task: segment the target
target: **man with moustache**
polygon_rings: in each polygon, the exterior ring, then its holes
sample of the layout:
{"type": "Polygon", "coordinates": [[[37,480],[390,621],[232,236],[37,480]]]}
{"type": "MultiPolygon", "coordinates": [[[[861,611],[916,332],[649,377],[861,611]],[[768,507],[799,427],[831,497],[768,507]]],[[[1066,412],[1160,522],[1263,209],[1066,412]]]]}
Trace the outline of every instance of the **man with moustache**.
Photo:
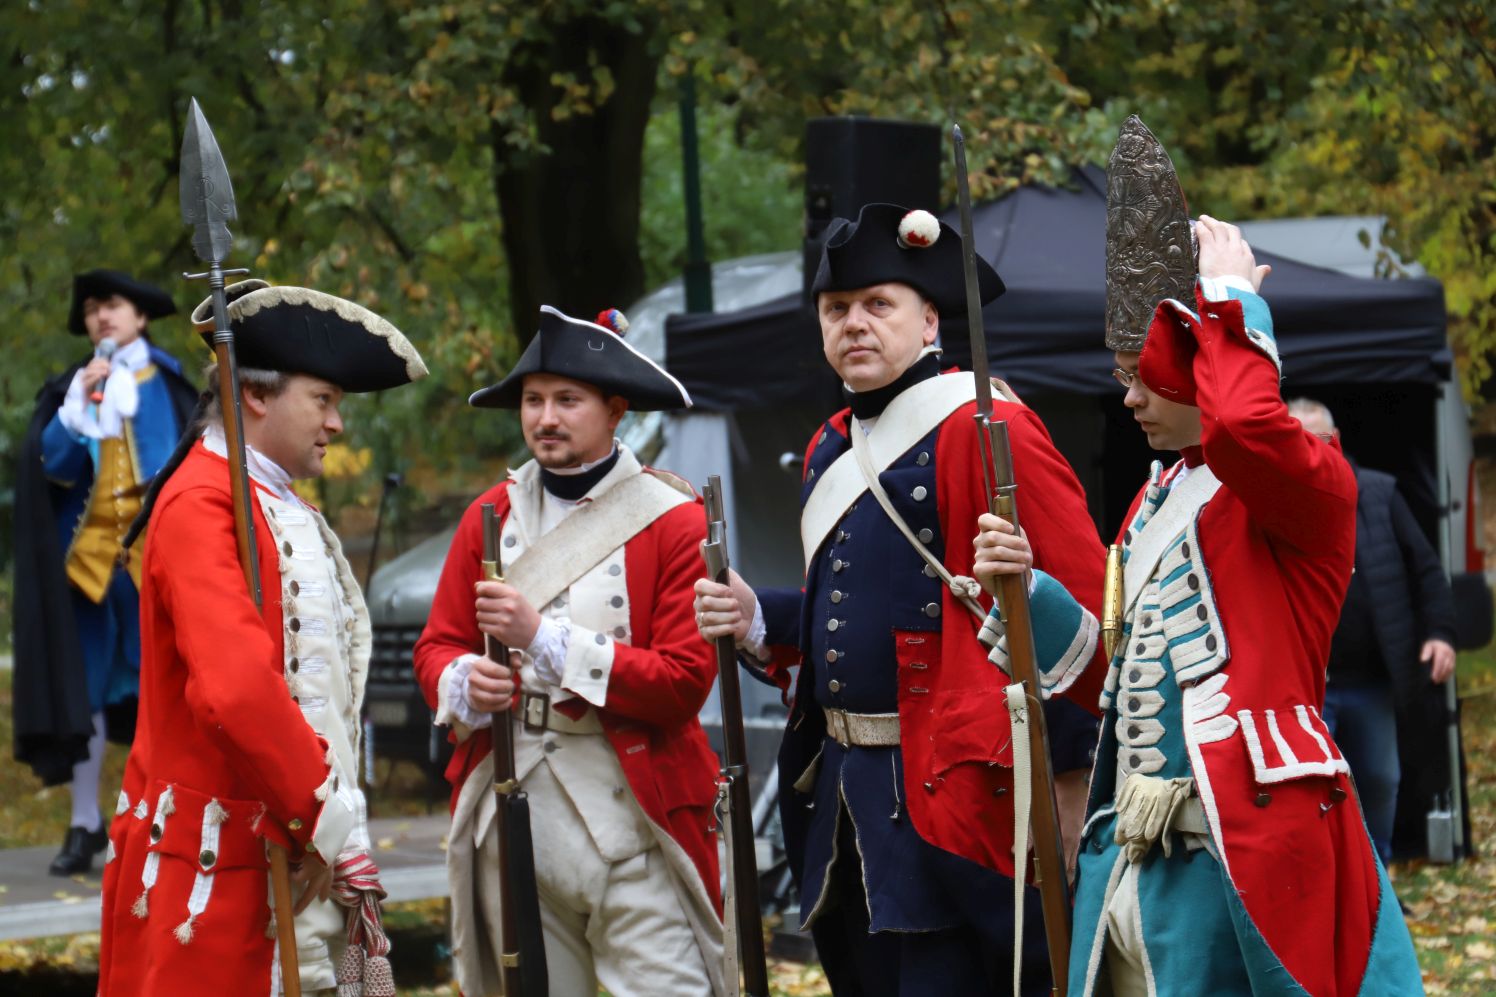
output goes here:
{"type": "Polygon", "coordinates": [[[15,757],[30,765],[46,786],[69,782],[73,809],[65,841],[48,872],[61,876],[86,873],[107,842],[98,800],[105,738],[128,745],[133,738],[140,654],[139,613],[140,556],[124,550],[119,542],[140,508],[142,494],[172,451],[197,398],[176,360],[149,340],[148,322],[175,313],[175,305],[164,291],[116,270],[93,270],[75,276],[68,332],[89,338],[95,354],[48,381],[40,391],[18,466],[15,519],[14,688],[15,757]]]}
{"type": "Polygon", "coordinates": [[[1268,308],[1257,292],[1266,274],[1235,227],[1202,215],[1195,226],[1199,277],[1184,200],[1166,152],[1135,116],[1126,123],[1109,166],[1107,342],[1127,404],[1154,449],[1181,453],[1169,469],[1157,462],[1123,522],[1120,566],[1106,581],[1120,601],[1122,630],[1100,700],[1104,713],[1080,855],[1070,973],[1071,995],[1421,994],[1412,941],[1368,835],[1345,763],[1321,717],[1327,651],[1353,562],[1356,500],[1355,479],[1338,449],[1302,429],[1281,398],[1279,359],[1268,308]]]}
{"type": "MultiPolygon", "coordinates": [[[[150,524],[143,561],[140,727],[119,795],[104,875],[100,994],[282,993],[276,935],[271,931],[267,841],[291,851],[301,992],[354,997],[394,997],[379,903],[382,898],[358,776],[361,747],[360,711],[373,638],[363,598],[337,537],[316,509],[298,497],[291,484],[321,476],[329,442],[344,429],[340,408],[346,394],[388,389],[425,377],[426,369],[413,345],[390,322],[352,302],[317,291],[248,280],[225,289],[237,356],[244,440],[262,603],[255,606],[238,557],[227,447],[216,389],[144,504],[150,524]]],[[[212,321],[211,298],[192,315],[198,324],[212,321]]]]}
{"type": "Polygon", "coordinates": [[[694,632],[691,585],[700,574],[705,514],[688,483],[642,464],[613,435],[625,411],[685,408],[691,401],[681,384],[624,340],[626,320],[614,309],[587,323],[544,305],[537,334],[508,376],[469,399],[476,407],[517,409],[532,459],[478,497],[464,514],[447,557],[427,625],[415,649],[415,673],[439,724],[450,726],[457,747],[447,774],[454,787],[448,854],[457,983],[467,995],[492,995],[499,990],[499,877],[490,736],[473,732],[495,722],[514,724],[515,771],[529,799],[550,994],[560,997],[596,993],[600,985],[616,997],[725,997],[717,848],[710,826],[718,764],[697,718],[716,677],[714,657],[694,632]],[[482,580],[482,505],[490,503],[501,520],[500,550],[506,582],[482,580]],[[507,663],[485,658],[485,634],[512,649],[507,663]]]}
{"type": "MultiPolygon", "coordinates": [[[[856,220],[833,223],[812,288],[826,358],[846,384],[849,407],[833,416],[811,440],[804,464],[801,529],[806,571],[804,591],[752,588],[734,574],[730,586],[697,582],[699,628],[708,641],[729,633],[788,693],[793,665],[800,666],[779,761],[780,803],[790,864],[801,890],[801,925],[809,928],[835,994],[992,994],[1009,990],[1014,956],[1022,954],[1024,994],[1049,993],[1050,979],[1037,889],[1026,889],[1022,951],[1015,954],[1013,759],[1003,677],[977,637],[990,602],[973,579],[972,536],[987,505],[976,437],[973,379],[967,372],[941,375],[936,340],[940,320],[965,313],[961,236],[926,212],[870,203],[856,220]]],[[[1007,420],[1034,564],[1098,607],[1104,555],[1077,480],[1036,416],[999,383],[993,418],[1007,420]]],[[[1035,619],[1045,689],[1093,704],[1100,680],[1095,621],[1071,607],[1064,620],[1035,619]],[[1063,629],[1066,642],[1055,646],[1045,638],[1049,629],[1063,629]],[[1069,640],[1083,620],[1090,633],[1069,640]]],[[[1062,822],[1071,846],[1079,834],[1087,754],[1095,740],[1095,720],[1075,704],[1057,698],[1046,704],[1062,822]]],[[[994,269],[978,258],[980,299],[991,303],[1004,289],[994,269]]]]}

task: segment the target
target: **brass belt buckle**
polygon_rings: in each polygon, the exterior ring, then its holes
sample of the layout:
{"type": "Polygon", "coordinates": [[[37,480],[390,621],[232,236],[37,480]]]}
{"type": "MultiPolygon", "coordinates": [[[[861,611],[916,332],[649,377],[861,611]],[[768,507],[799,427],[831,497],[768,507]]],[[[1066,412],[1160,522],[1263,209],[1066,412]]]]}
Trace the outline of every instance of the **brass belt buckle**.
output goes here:
{"type": "Polygon", "coordinates": [[[548,728],[550,705],[550,698],[548,694],[532,693],[522,693],[522,724],[525,730],[534,733],[544,733],[548,728]],[[532,704],[538,701],[540,705],[539,709],[540,717],[538,722],[532,721],[532,704]]]}
{"type": "Polygon", "coordinates": [[[846,712],[836,709],[827,710],[828,718],[828,731],[832,737],[844,750],[851,746],[850,724],[846,712]]]}

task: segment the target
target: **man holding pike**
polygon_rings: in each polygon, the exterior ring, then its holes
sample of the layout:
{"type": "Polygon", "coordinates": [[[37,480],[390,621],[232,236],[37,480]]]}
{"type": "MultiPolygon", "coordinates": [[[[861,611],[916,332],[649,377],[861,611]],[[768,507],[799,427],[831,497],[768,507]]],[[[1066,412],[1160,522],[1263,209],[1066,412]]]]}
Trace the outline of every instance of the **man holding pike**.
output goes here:
{"type": "Polygon", "coordinates": [[[533,984],[522,976],[537,953],[506,948],[501,893],[520,908],[514,878],[535,880],[549,993],[558,997],[596,993],[600,984],[616,997],[725,997],[717,851],[711,816],[718,765],[697,718],[717,675],[712,651],[695,636],[691,584],[701,575],[705,516],[688,483],[642,464],[613,434],[626,410],[682,409],[691,403],[682,385],[623,339],[627,324],[615,309],[588,323],[544,306],[535,338],[504,380],[471,396],[474,407],[516,409],[533,458],[473,502],[458,526],[415,657],[416,676],[441,725],[450,725],[457,746],[447,774],[455,789],[448,853],[457,982],[472,997],[499,992],[503,952],[516,953],[525,997],[533,984]],[[502,862],[493,739],[473,733],[496,722],[512,725],[512,774],[527,797],[534,846],[525,878],[502,862]],[[502,580],[484,580],[483,506],[497,513],[502,580]],[[512,650],[508,661],[488,657],[486,637],[512,650]]]}
{"type": "MultiPolygon", "coordinates": [[[[872,203],[831,228],[812,289],[827,359],[845,383],[849,405],[815,433],[804,460],[801,529],[806,567],[804,590],[752,589],[734,574],[729,585],[697,582],[698,627],[707,640],[730,634],[789,693],[792,665],[800,668],[780,757],[780,801],[790,862],[801,891],[802,924],[809,927],[836,994],[992,994],[1011,988],[1015,915],[1025,914],[1023,992],[1047,993],[1050,985],[1038,891],[1027,887],[1021,912],[1014,910],[1014,755],[1002,676],[977,636],[990,601],[973,580],[973,535],[991,497],[983,483],[972,374],[941,374],[936,339],[940,320],[966,313],[961,237],[927,212],[872,203]]],[[[999,384],[993,417],[1009,424],[1017,478],[1023,482],[1036,588],[1064,585],[1099,606],[1103,553],[1077,480],[1037,417],[999,384]]],[[[1069,638],[1087,618],[1070,602],[1059,619],[1034,619],[1045,690],[1094,702],[1101,676],[1095,621],[1073,642],[1069,638]]],[[[1046,705],[1063,822],[1075,841],[1096,722],[1075,704],[1057,698],[1046,705]]],[[[977,259],[977,296],[985,305],[1004,290],[996,271],[977,259]]],[[[1025,572],[1028,555],[992,553],[985,576],[1025,572]]]]}
{"type": "Polygon", "coordinates": [[[1170,469],[1157,462],[1127,516],[1108,570],[1105,628],[1117,636],[1101,700],[1104,716],[1081,849],[1069,981],[1071,995],[1396,995],[1423,993],[1416,958],[1398,904],[1371,843],[1346,765],[1320,715],[1329,642],[1353,566],[1356,498],[1354,477],[1337,447],[1304,430],[1281,399],[1279,357],[1267,304],[1257,293],[1270,267],[1259,266],[1237,228],[1202,215],[1194,225],[1199,271],[1184,201],[1169,156],[1135,116],[1126,122],[1108,168],[1107,346],[1113,349],[1126,403],[1155,449],[1181,453],[1170,469]]]}
{"type": "MultiPolygon", "coordinates": [[[[215,391],[145,502],[151,525],[144,552],[141,618],[142,665],[139,724],[112,824],[104,878],[100,994],[281,993],[282,980],[267,885],[267,841],[288,849],[297,867],[296,937],[301,991],[382,997],[394,994],[378,901],[382,898],[358,782],[361,704],[371,645],[369,615],[339,542],[321,515],[292,490],[293,480],[320,477],[328,443],[344,428],[338,407],[346,394],[401,386],[427,373],[417,351],[391,323],[355,303],[313,290],[249,280],[227,288],[227,318],[234,335],[263,610],[256,606],[238,557],[221,396],[215,391]]],[[[195,323],[213,320],[211,298],[193,313],[195,323]]]]}

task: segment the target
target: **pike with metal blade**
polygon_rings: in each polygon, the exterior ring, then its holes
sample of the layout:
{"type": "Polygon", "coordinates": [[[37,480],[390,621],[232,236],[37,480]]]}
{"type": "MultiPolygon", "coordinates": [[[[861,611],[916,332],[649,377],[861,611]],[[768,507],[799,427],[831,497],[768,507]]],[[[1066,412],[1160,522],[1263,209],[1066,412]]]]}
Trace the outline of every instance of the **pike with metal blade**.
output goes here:
{"type": "Polygon", "coordinates": [[[199,258],[211,263],[220,263],[227,258],[232,246],[232,236],[226,223],[237,220],[237,210],[231,181],[221,152],[211,129],[196,99],[192,97],[181,151],[179,189],[181,213],[184,223],[193,228],[193,248],[199,258]]]}
{"type": "MultiPolygon", "coordinates": [[[[212,297],[214,325],[213,342],[228,464],[237,553],[248,591],[258,611],[263,605],[243,424],[239,379],[225,289],[225,275],[248,270],[224,271],[221,266],[233,243],[226,222],[237,217],[232,187],[227,168],[210,127],[197,102],[192,97],[180,158],[180,198],[183,221],[194,229],[193,248],[210,266],[205,273],[183,274],[186,279],[208,279],[212,297]]],[[[301,991],[288,856],[285,847],[272,841],[266,845],[271,869],[271,889],[282,984],[287,997],[300,997],[301,991]]]]}

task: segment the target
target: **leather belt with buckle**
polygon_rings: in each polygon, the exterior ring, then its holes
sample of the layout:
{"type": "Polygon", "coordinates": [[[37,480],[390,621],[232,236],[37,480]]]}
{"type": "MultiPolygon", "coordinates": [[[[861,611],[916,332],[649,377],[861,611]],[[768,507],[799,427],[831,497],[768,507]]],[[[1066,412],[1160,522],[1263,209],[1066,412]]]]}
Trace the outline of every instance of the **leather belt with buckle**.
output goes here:
{"type": "Polygon", "coordinates": [[[900,743],[899,718],[897,713],[875,714],[857,714],[834,708],[823,707],[828,735],[844,748],[851,747],[880,747],[895,746],[900,743]]]}
{"type": "Polygon", "coordinates": [[[550,695],[542,693],[522,692],[518,716],[523,728],[528,732],[538,734],[548,731],[571,734],[603,734],[604,730],[595,711],[589,706],[580,718],[574,719],[561,712],[552,709],[550,695]]]}
{"type": "Polygon", "coordinates": [[[550,718],[550,697],[546,694],[522,692],[520,717],[524,729],[533,733],[543,733],[548,727],[548,722],[550,718]]]}

